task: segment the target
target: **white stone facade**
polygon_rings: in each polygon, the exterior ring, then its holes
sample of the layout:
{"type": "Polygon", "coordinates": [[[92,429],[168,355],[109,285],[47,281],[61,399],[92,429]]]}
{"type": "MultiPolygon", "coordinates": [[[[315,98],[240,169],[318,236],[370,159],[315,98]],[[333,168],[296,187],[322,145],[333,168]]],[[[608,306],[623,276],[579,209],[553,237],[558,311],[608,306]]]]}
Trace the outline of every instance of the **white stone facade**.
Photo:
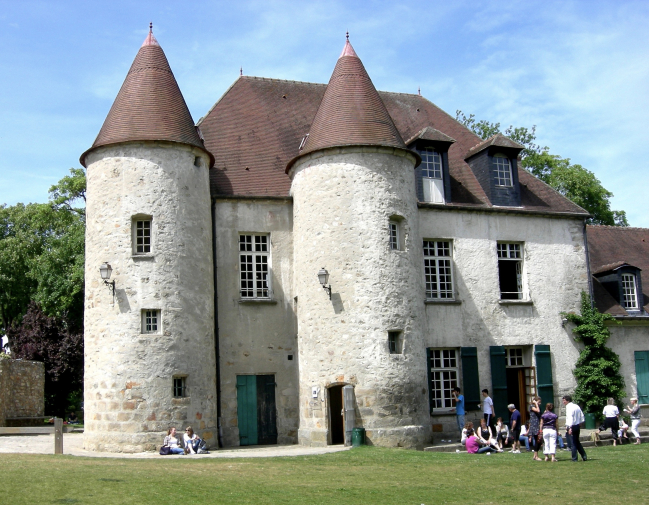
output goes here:
{"type": "Polygon", "coordinates": [[[179,144],[160,142],[139,142],[97,148],[87,155],[87,195],[85,343],[85,422],[84,445],[87,450],[130,452],[156,449],[170,426],[192,425],[208,442],[216,443],[216,372],[214,338],[214,296],[208,158],[204,151],[179,144]],[[151,220],[151,252],[144,254],[135,254],[133,224],[136,218],[151,220]],[[115,298],[100,277],[99,268],[105,261],[112,266],[115,285],[115,298]],[[157,311],[156,331],[147,334],[143,319],[144,310],[157,311]],[[174,390],[174,378],[185,379],[184,397],[174,390]]]}
{"type": "Polygon", "coordinates": [[[414,157],[402,150],[381,148],[342,148],[317,152],[300,159],[292,169],[292,188],[294,219],[294,265],[300,359],[300,419],[299,442],[308,445],[325,445],[332,442],[330,425],[338,414],[328,404],[327,388],[345,383],[355,386],[357,425],[365,428],[368,441],[374,445],[422,447],[430,438],[427,391],[421,378],[426,376],[421,268],[422,254],[418,239],[418,215],[415,191],[414,157]],[[323,267],[329,270],[332,289],[331,301],[318,282],[317,273],[323,267]],[[388,345],[388,331],[400,332],[400,352],[391,354],[388,345]],[[397,250],[389,248],[389,225],[392,220],[399,227],[397,250]],[[319,391],[317,398],[313,394],[313,388],[319,391]]]}

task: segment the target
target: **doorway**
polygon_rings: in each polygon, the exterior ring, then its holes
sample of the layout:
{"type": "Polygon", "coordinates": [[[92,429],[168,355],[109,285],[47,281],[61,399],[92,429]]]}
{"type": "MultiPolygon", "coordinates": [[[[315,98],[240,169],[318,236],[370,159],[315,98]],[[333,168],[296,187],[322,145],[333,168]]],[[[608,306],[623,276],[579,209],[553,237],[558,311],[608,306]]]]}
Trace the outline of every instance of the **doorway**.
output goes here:
{"type": "Polygon", "coordinates": [[[238,421],[240,445],[244,446],[251,445],[268,445],[277,444],[277,429],[275,391],[276,384],[274,375],[237,375],[237,395],[238,421]]]}
{"type": "Polygon", "coordinates": [[[514,404],[521,414],[521,421],[524,425],[529,419],[529,406],[533,397],[536,396],[536,388],[535,369],[532,367],[511,367],[506,369],[507,391],[507,396],[508,404],[514,404]]]}
{"type": "Polygon", "coordinates": [[[330,432],[330,444],[335,445],[344,444],[344,427],[343,404],[343,385],[342,385],[328,387],[328,398],[329,412],[328,412],[330,432]]]}

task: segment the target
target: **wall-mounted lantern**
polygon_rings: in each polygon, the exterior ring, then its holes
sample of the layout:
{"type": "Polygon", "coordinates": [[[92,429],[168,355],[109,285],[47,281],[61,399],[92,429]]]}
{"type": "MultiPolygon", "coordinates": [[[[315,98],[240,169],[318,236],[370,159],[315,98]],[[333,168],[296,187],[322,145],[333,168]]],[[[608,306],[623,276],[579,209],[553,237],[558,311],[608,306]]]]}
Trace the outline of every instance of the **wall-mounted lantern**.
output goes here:
{"type": "Polygon", "coordinates": [[[109,286],[109,291],[113,294],[113,303],[115,296],[115,280],[109,281],[112,273],[112,269],[111,265],[106,261],[100,268],[101,277],[104,281],[105,285],[109,286]]]}
{"type": "Polygon", "coordinates": [[[318,279],[322,286],[328,294],[329,296],[330,301],[331,299],[331,285],[327,286],[329,275],[328,271],[323,267],[318,273],[318,279]]]}

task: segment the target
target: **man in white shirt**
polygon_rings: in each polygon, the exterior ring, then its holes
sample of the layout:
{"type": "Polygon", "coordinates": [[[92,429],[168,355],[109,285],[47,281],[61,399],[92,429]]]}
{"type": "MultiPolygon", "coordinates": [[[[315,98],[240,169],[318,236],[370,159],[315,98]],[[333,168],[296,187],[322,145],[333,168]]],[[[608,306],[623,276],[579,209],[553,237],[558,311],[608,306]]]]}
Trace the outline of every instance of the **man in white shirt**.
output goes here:
{"type": "Polygon", "coordinates": [[[487,423],[487,426],[491,426],[491,423],[495,420],[494,415],[495,413],[492,399],[489,396],[488,389],[483,389],[482,394],[484,398],[482,405],[484,417],[487,423]]]}
{"type": "Polygon", "coordinates": [[[572,448],[572,461],[577,463],[578,459],[577,452],[581,455],[583,461],[587,461],[587,456],[579,439],[580,437],[580,425],[585,419],[582,411],[578,405],[572,402],[572,398],[570,395],[566,395],[561,398],[566,410],[566,417],[567,437],[569,437],[569,444],[572,448]]]}

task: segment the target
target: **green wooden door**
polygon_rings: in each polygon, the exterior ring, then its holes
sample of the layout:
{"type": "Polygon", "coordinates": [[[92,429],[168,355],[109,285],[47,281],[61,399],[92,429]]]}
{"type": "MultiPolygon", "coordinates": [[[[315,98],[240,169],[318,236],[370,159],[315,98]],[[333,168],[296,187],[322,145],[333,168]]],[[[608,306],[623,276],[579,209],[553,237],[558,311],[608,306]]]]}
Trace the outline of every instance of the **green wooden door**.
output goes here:
{"type": "Polygon", "coordinates": [[[495,417],[502,417],[506,423],[509,418],[509,412],[507,408],[508,402],[506,358],[505,348],[502,346],[490,346],[491,369],[492,383],[492,398],[494,405],[495,417]]]}
{"type": "Polygon", "coordinates": [[[635,351],[635,364],[637,388],[638,404],[649,404],[649,351],[635,351]]]}
{"type": "Polygon", "coordinates": [[[479,383],[479,379],[477,355],[477,347],[461,347],[462,379],[462,390],[465,400],[465,411],[478,410],[478,404],[481,403],[481,396],[479,383]]]}
{"type": "Polygon", "coordinates": [[[535,345],[536,370],[537,390],[537,394],[541,399],[541,410],[544,410],[546,403],[554,403],[554,394],[552,372],[551,354],[549,345],[535,345]]]}
{"type": "Polygon", "coordinates": [[[258,444],[257,415],[257,377],[254,375],[239,375],[237,378],[237,395],[238,421],[240,445],[245,446],[258,444]]]}

